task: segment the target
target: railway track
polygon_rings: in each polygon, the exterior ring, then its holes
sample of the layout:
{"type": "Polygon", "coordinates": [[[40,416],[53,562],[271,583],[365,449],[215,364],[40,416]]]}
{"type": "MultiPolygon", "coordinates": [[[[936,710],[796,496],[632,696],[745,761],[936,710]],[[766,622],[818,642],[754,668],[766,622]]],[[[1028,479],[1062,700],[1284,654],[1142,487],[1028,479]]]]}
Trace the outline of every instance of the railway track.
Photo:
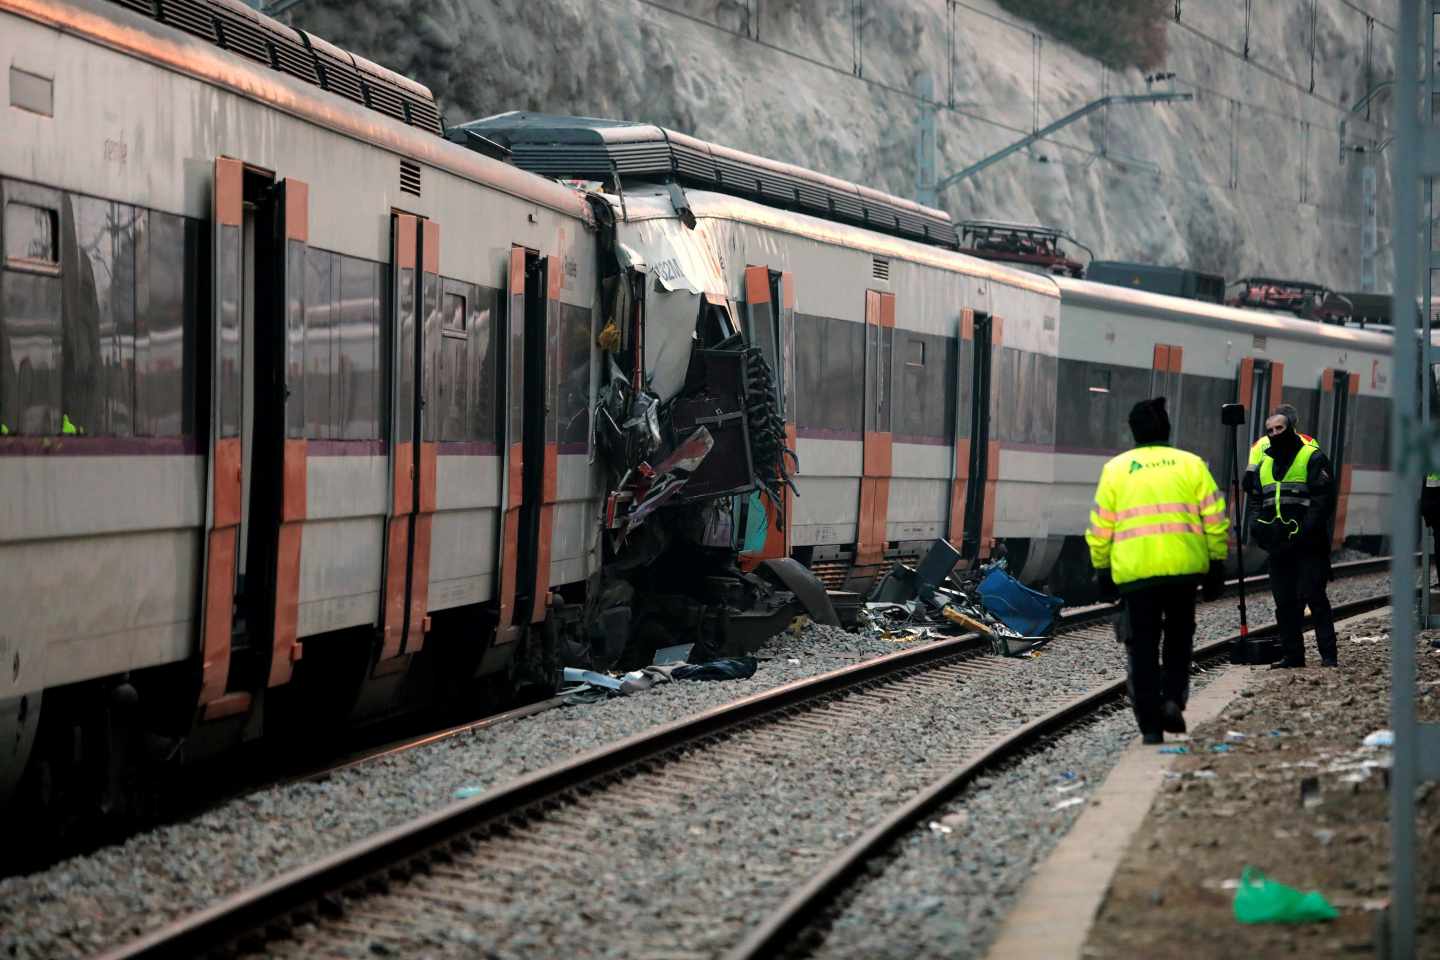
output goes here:
{"type": "MultiPolygon", "coordinates": [[[[1067,608],[1063,611],[1056,628],[1057,634],[1072,631],[1107,618],[1119,609],[1118,604],[1103,603],[1083,607],[1067,608]]],[[[1389,569],[1391,558],[1386,555],[1361,560],[1334,564],[1332,570],[1335,580],[1384,572],[1389,569]]],[[[1268,595],[1269,574],[1263,574],[1244,578],[1248,596],[1268,595]]],[[[1239,580],[1226,580],[1221,600],[1239,595],[1239,580]]]]}
{"type": "MultiPolygon", "coordinates": [[[[425,746],[491,726],[528,717],[563,705],[563,697],[552,697],[547,699],[496,714],[359,751],[312,771],[291,777],[290,781],[313,780],[384,757],[425,746]]],[[[1118,604],[1100,604],[1064,610],[1055,629],[1055,636],[1095,639],[1108,634],[1108,619],[1119,610],[1118,604]]],[[[1388,569],[1391,558],[1384,556],[1333,565],[1336,579],[1382,572],[1388,569]]],[[[1269,575],[1258,575],[1246,579],[1247,590],[1254,594],[1268,591],[1269,575]]],[[[1238,591],[1238,580],[1229,580],[1221,599],[1234,596],[1238,591]]]]}
{"type": "MultiPolygon", "coordinates": [[[[733,778],[793,763],[806,752],[888,722],[886,717],[917,696],[954,696],[958,688],[1020,670],[1019,662],[989,657],[981,640],[967,636],[940,641],[779,687],[648,731],[540,771],[381,834],[168,925],[109,953],[110,957],[186,957],[246,950],[293,956],[447,952],[436,944],[463,919],[484,928],[523,908],[527,891],[575,882],[575,874],[593,870],[608,878],[632,857],[643,858],[652,831],[684,830],[695,797],[733,786],[733,778]]],[[[782,850],[775,862],[738,865],[783,890],[813,878],[738,948],[734,956],[764,956],[782,948],[893,840],[979,774],[1123,699],[1123,681],[1114,681],[1080,696],[1050,696],[1031,704],[1026,723],[1000,737],[963,738],[928,753],[925,764],[948,771],[870,829],[833,862],[821,850],[782,850]]],[[[697,888],[695,912],[667,926],[666,941],[645,944],[667,956],[713,955],[737,943],[744,928],[712,941],[715,913],[726,905],[723,878],[706,878],[720,888],[711,901],[697,888]]],[[[1337,617],[1384,605],[1387,597],[1336,606],[1337,617]]],[[[1219,658],[1233,638],[1226,637],[1196,651],[1201,658],[1219,658]]],[[[880,810],[891,810],[901,798],[882,781],[880,810]]],[[[840,817],[846,808],[866,799],[857,795],[840,804],[840,817]]],[[[850,787],[864,793],[864,777],[850,787]]]]}
{"type": "MultiPolygon", "coordinates": [[[[923,823],[926,817],[955,798],[976,779],[1120,705],[1126,697],[1126,682],[1121,679],[1061,704],[1040,717],[987,743],[871,828],[825,866],[756,927],[739,945],[726,954],[725,960],[756,960],[760,958],[806,956],[823,939],[824,929],[847,894],[876,862],[884,860],[900,839],[923,823]]],[[[1237,635],[1197,646],[1195,653],[1196,670],[1225,658],[1237,635]]],[[[1389,596],[1377,596],[1334,606],[1334,616],[1337,621],[1388,605],[1389,596]]],[[[1269,623],[1251,630],[1252,637],[1274,634],[1275,624],[1269,623]]]]}

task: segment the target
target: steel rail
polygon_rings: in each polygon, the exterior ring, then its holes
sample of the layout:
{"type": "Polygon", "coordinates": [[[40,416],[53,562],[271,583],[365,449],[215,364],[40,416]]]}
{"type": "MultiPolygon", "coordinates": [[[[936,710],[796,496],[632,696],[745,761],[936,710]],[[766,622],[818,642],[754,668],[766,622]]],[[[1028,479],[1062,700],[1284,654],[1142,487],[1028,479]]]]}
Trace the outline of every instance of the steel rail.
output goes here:
{"type": "MultiPolygon", "coordinates": [[[[1071,608],[1061,614],[1056,625],[1057,631],[1078,628],[1117,613],[1121,607],[1115,603],[1102,603],[1081,607],[1071,608]]],[[[1349,561],[1332,565],[1332,574],[1338,579],[1374,573],[1389,572],[1390,556],[1379,556],[1356,561],[1349,561]]],[[[1246,588],[1267,588],[1270,580],[1268,573],[1245,577],[1246,588]]],[[[1222,598],[1232,597],[1238,588],[1239,579],[1226,580],[1222,598]]]]}
{"type": "Polygon", "coordinates": [[[783,715],[810,702],[877,685],[943,664],[985,655],[989,644],[972,633],[877,658],[781,686],[646,731],[524,776],[475,797],[385,831],[230,897],[101,955],[108,960],[123,958],[197,957],[224,950],[232,944],[249,949],[268,938],[281,936],[295,922],[338,910],[344,893],[361,887],[384,887],[392,878],[408,876],[468,845],[471,834],[509,821],[526,810],[656,760],[681,747],[773,715],[783,715]]]}
{"type": "MultiPolygon", "coordinates": [[[[751,960],[780,956],[806,931],[830,904],[866,871],[869,863],[881,855],[931,813],[950,800],[983,773],[1022,754],[1041,741],[1117,702],[1126,694],[1126,680],[1120,679],[1079,697],[991,742],[972,758],[940,778],[863,834],[765,919],[740,944],[726,955],[724,960],[751,960]]],[[[1335,606],[1333,611],[1336,621],[1389,605],[1389,593],[1335,606]]],[[[1221,656],[1240,637],[1236,634],[1195,648],[1196,663],[1221,656]]],[[[1249,637],[1272,635],[1278,630],[1274,622],[1250,630],[1249,637]]]]}
{"type": "MultiPolygon", "coordinates": [[[[101,955],[106,958],[199,956],[235,944],[252,946],[271,936],[279,936],[294,923],[337,909],[345,892],[368,886],[384,886],[391,878],[407,876],[467,845],[470,835],[508,821],[529,809],[655,760],[679,748],[772,715],[780,715],[809,703],[895,680],[938,665],[988,653],[988,642],[974,634],[967,634],[869,660],[814,677],[798,680],[652,729],[526,775],[473,798],[393,828],[227,898],[209,908],[180,919],[101,955]]],[[[419,739],[417,746],[507,717],[503,715],[419,739]]],[[[403,742],[381,751],[387,756],[407,748],[403,742]]],[[[1026,726],[1027,730],[1047,720],[1042,718],[1026,726]]],[[[541,705],[532,705],[515,713],[526,713],[541,705]]],[[[360,757],[346,766],[374,758],[360,757]]]]}

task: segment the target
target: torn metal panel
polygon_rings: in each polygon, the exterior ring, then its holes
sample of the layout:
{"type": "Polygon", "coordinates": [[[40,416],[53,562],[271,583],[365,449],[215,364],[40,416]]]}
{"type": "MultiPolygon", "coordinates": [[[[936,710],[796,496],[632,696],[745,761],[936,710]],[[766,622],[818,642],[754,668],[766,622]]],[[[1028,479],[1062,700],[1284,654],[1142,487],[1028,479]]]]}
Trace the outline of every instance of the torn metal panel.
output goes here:
{"type": "Polygon", "coordinates": [[[679,220],[661,219],[617,224],[617,250],[622,260],[630,259],[632,268],[641,263],[651,279],[647,287],[644,368],[648,385],[662,400],[671,398],[683,385],[703,295],[708,294],[723,299],[728,295],[722,259],[703,233],[689,230],[679,220]]]}
{"type": "Polygon", "coordinates": [[[773,576],[784,586],[794,593],[812,620],[822,625],[839,626],[840,620],[823,583],[808,569],[791,557],[763,560],[759,569],[773,576]]]}

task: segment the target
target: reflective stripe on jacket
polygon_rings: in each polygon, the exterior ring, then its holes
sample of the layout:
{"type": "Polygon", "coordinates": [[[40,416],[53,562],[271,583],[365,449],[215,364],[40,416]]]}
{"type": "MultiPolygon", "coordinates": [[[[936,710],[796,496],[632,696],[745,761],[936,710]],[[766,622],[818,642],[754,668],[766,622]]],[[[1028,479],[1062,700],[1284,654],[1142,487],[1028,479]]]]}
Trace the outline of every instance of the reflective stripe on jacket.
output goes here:
{"type": "Polygon", "coordinates": [[[1116,585],[1162,577],[1206,574],[1211,562],[1226,558],[1228,525],[1223,497],[1203,460],[1194,454],[1164,445],[1138,447],[1110,460],[1103,468],[1086,536],[1094,568],[1109,568],[1116,585]]]}
{"type": "Polygon", "coordinates": [[[1274,475],[1274,458],[1266,456],[1259,468],[1261,494],[1257,503],[1257,514],[1255,518],[1257,542],[1268,549],[1285,544],[1299,538],[1311,500],[1308,482],[1308,468],[1311,457],[1318,451],[1318,447],[1306,444],[1301,446],[1282,478],[1277,482],[1274,475]]]}
{"type": "MultiPolygon", "coordinates": [[[[1261,462],[1269,448],[1271,438],[1267,435],[1262,435],[1254,443],[1250,449],[1246,473],[1258,471],[1261,462]]],[[[1312,436],[1301,433],[1299,435],[1305,447],[1319,448],[1318,441],[1312,436]]]]}

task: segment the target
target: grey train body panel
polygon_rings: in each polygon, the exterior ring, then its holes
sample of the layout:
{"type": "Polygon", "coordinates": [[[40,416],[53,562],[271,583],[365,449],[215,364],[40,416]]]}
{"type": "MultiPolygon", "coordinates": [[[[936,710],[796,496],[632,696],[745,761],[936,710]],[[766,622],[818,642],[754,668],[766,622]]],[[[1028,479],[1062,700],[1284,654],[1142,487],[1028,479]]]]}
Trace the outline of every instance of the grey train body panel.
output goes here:
{"type": "MultiPolygon", "coordinates": [[[[106,3],[0,3],[0,60],[52,81],[53,117],[7,108],[0,143],[0,180],[18,190],[28,185],[204,224],[210,220],[214,158],[227,155],[280,181],[293,178],[309,184],[308,250],[335,257],[336,317],[352,308],[339,292],[340,261],[388,270],[392,211],[402,211],[440,224],[439,276],[472,289],[504,290],[511,245],[524,246],[564,266],[559,301],[588,332],[595,312],[595,239],[587,206],[577,194],[106,3]],[[420,164],[421,195],[402,190],[400,160],[420,164]]],[[[0,698],[180,660],[197,652],[207,498],[205,448],[192,432],[159,445],[137,433],[118,445],[121,455],[71,456],[49,450],[0,456],[0,606],[10,612],[3,634],[7,655],[22,666],[0,676],[0,698]]],[[[393,471],[384,425],[373,420],[354,430],[321,414],[310,416],[297,632],[302,637],[380,622],[386,511],[393,471]]],[[[500,460],[495,443],[439,443],[428,609],[490,602],[495,592],[500,460]]],[[[558,491],[550,584],[584,581],[598,563],[598,543],[590,535],[599,479],[588,458],[588,418],[582,416],[581,443],[558,458],[558,491]]],[[[338,370],[353,371],[339,321],[328,345],[304,358],[322,399],[352,388],[338,370]]],[[[385,319],[369,317],[374,353],[364,363],[383,364],[385,319]]],[[[593,401],[596,361],[591,357],[578,404],[587,413],[593,401]]],[[[489,345],[472,338],[472,359],[479,370],[489,345]]],[[[502,317],[472,311],[488,331],[502,317]]]]}

